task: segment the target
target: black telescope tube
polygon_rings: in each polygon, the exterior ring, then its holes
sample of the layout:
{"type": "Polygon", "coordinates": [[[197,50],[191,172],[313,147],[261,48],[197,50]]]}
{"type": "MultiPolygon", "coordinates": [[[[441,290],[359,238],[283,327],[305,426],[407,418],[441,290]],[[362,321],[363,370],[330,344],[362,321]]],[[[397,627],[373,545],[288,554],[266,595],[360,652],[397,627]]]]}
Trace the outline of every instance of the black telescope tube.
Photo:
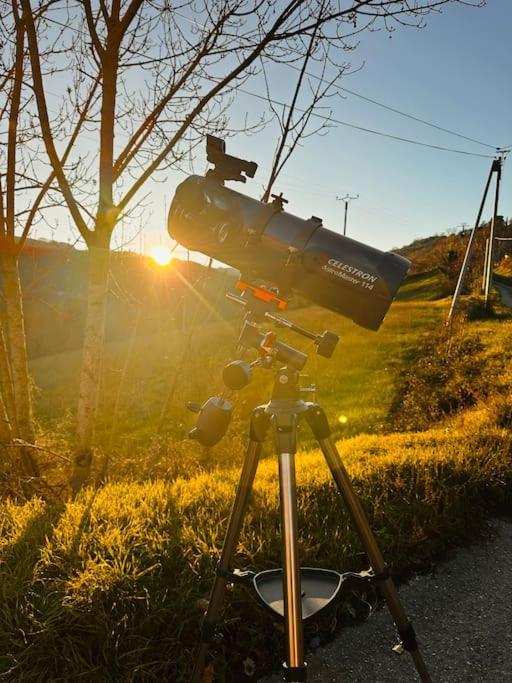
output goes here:
{"type": "Polygon", "coordinates": [[[313,217],[306,220],[284,211],[279,202],[266,204],[226,187],[212,175],[206,177],[193,175],[178,186],[169,212],[168,223],[169,234],[186,248],[203,253],[240,271],[243,279],[253,283],[262,280],[276,284],[284,296],[294,293],[305,297],[315,303],[348,317],[361,326],[375,330],[379,328],[410,266],[410,261],[396,254],[381,251],[324,228],[321,219],[313,217]]]}

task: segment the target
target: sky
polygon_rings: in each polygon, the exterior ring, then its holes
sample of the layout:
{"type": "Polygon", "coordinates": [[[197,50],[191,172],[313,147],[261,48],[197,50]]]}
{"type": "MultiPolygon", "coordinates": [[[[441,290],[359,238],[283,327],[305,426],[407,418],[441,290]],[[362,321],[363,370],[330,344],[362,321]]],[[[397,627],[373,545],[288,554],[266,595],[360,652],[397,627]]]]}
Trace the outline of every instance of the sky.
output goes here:
{"type": "MultiPolygon", "coordinates": [[[[352,124],[440,146],[445,146],[492,157],[482,158],[430,149],[366,133],[341,125],[333,125],[327,135],[311,137],[295,152],[274,188],[288,199],[287,211],[302,217],[320,216],[327,228],[341,233],[343,224],[343,204],[335,198],[348,194],[360,196],[350,204],[347,235],[387,251],[423,237],[455,228],[463,223],[473,224],[493,156],[493,149],[435,130],[346,93],[329,100],[332,117],[352,124]]],[[[512,146],[512,108],[510,30],[512,23],[512,3],[508,0],[489,0],[486,7],[478,9],[461,5],[446,5],[440,13],[430,14],[425,29],[400,27],[390,35],[384,31],[363,34],[356,50],[349,54],[354,73],[344,76],[342,86],[382,103],[496,147],[512,146]]],[[[142,231],[128,248],[148,251],[155,244],[173,246],[166,232],[166,213],[177,185],[185,176],[170,172],[165,183],[150,183],[145,189],[149,193],[142,231]]],[[[258,197],[269,170],[276,139],[276,128],[270,125],[255,137],[240,135],[228,141],[228,152],[257,162],[260,166],[256,178],[245,185],[233,184],[236,189],[258,197]]],[[[232,106],[233,119],[240,120],[247,115],[255,117],[265,108],[262,101],[240,92],[232,106]]],[[[274,97],[286,101],[295,73],[285,68],[271,73],[270,84],[274,97]]],[[[512,216],[510,157],[504,168],[500,214],[512,216]]],[[[70,228],[60,223],[53,238],[72,240],[70,228]]],[[[193,167],[200,174],[207,168],[200,153],[193,167]]],[[[247,91],[263,93],[262,84],[256,81],[246,86],[247,91]]],[[[490,199],[484,216],[491,214],[490,199]]]]}

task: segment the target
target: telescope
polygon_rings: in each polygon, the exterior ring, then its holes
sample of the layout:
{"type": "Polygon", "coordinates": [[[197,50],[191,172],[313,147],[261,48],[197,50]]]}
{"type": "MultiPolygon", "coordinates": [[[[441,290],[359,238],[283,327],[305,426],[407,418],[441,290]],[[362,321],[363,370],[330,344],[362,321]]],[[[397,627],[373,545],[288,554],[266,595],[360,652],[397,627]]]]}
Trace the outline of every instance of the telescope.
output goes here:
{"type": "Polygon", "coordinates": [[[177,187],[168,215],[168,230],[171,237],[190,250],[197,251],[239,270],[244,281],[252,283],[268,283],[278,289],[279,296],[285,299],[295,294],[349,318],[364,328],[378,330],[411,264],[400,255],[379,250],[325,228],[320,217],[313,216],[303,219],[284,210],[285,198],[272,194],[273,201],[264,203],[225,186],[227,180],[243,182],[255,175],[258,165],[226,154],[224,140],[208,135],[207,140],[207,159],[214,166],[203,176],[191,175],[177,187]]]}
{"type": "Polygon", "coordinates": [[[316,385],[301,386],[301,373],[309,356],[279,339],[276,331],[259,329],[266,320],[302,335],[315,343],[317,354],[330,359],[339,337],[328,330],[319,335],[281,316],[290,295],[297,294],[352,319],[363,327],[378,330],[411,263],[398,255],[380,251],[324,228],[321,219],[313,216],[308,221],[284,211],[285,199],[274,194],[272,203],[261,202],[224,186],[227,180],[243,182],[255,175],[258,164],[227,155],[223,139],[207,136],[207,158],[213,167],[203,176],[192,175],[178,186],[169,212],[168,229],[171,236],[186,247],[237,268],[242,276],[236,287],[243,295],[228,294],[228,298],[244,307],[245,316],[237,344],[237,359],[225,365],[222,375],[226,390],[202,403],[188,403],[188,407],[199,416],[189,436],[210,449],[224,437],[233,414],[228,392],[239,391],[252,382],[254,369],[276,370],[271,399],[252,410],[249,428],[249,440],[208,604],[201,623],[198,646],[194,659],[191,683],[203,682],[210,647],[221,635],[219,630],[227,585],[241,584],[254,591],[259,602],[275,620],[283,621],[286,652],[282,679],[290,683],[304,683],[307,679],[303,623],[326,610],[341,598],[347,581],[379,586],[395,622],[400,639],[398,649],[410,652],[422,683],[432,683],[417,644],[415,632],[404,611],[395,586],[336,447],[325,413],[315,399],[316,385]],[[300,422],[306,422],[317,441],[371,564],[369,571],[341,573],[323,568],[301,567],[299,554],[296,473],[297,432],[300,422]],[[283,567],[254,572],[235,568],[235,555],[257,468],[268,431],[273,433],[279,467],[279,489],[283,567]],[[250,363],[242,359],[247,351],[257,355],[250,363]],[[311,401],[304,401],[304,394],[313,394],[311,401]]]}

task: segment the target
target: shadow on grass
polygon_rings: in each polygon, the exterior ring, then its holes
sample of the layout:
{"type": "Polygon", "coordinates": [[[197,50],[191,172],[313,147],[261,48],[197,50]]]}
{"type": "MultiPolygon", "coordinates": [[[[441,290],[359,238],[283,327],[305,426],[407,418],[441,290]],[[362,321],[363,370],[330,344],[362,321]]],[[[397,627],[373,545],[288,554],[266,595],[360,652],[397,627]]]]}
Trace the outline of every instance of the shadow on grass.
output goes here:
{"type": "MultiPolygon", "coordinates": [[[[0,548],[0,677],[3,680],[18,680],[18,653],[27,649],[28,642],[26,632],[30,621],[27,617],[26,608],[27,597],[31,592],[42,550],[51,538],[65,507],[63,502],[46,505],[40,500],[18,506],[18,516],[29,515],[29,505],[42,507],[29,519],[21,532],[12,542],[6,541],[0,548]]],[[[4,517],[4,533],[9,521],[4,517]]]]}

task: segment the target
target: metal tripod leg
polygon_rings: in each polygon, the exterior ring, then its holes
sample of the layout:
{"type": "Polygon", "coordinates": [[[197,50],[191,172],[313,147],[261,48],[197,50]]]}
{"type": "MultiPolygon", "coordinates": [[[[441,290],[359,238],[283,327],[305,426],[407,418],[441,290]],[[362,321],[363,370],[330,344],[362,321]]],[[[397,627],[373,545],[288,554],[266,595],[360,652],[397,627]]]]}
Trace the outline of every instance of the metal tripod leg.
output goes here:
{"type": "Polygon", "coordinates": [[[286,639],[286,661],[283,665],[284,680],[290,683],[301,683],[306,681],[306,666],[304,659],[302,612],[301,577],[298,547],[298,531],[295,462],[297,418],[296,414],[284,411],[274,415],[273,425],[275,432],[279,466],[282,556],[283,566],[283,592],[286,639]]]}
{"type": "Polygon", "coordinates": [[[201,643],[196,654],[194,670],[190,683],[200,683],[204,669],[209,644],[215,633],[215,628],[220,619],[225,593],[226,585],[229,581],[229,573],[231,569],[231,563],[238,543],[244,515],[252,488],[262,447],[266,425],[257,425],[262,422],[262,411],[255,410],[251,423],[251,438],[247,450],[230,517],[221,555],[208,606],[203,622],[201,632],[201,643]]]}
{"type": "Polygon", "coordinates": [[[283,665],[285,680],[294,683],[298,683],[306,680],[306,669],[304,661],[300,565],[298,550],[298,534],[294,453],[279,453],[279,466],[281,517],[282,552],[283,562],[283,582],[284,614],[286,629],[287,653],[286,664],[283,665]]]}
{"type": "Polygon", "coordinates": [[[431,679],[416,640],[416,636],[412,625],[408,619],[400,600],[396,587],[390,576],[382,555],[375,538],[371,530],[362,506],[352,486],[350,479],[335,445],[330,435],[330,431],[325,414],[319,406],[313,405],[306,417],[325,457],[334,480],[340,492],[366,552],[380,585],[390,612],[397,628],[404,649],[410,652],[420,678],[423,683],[431,683],[431,679]]]}

